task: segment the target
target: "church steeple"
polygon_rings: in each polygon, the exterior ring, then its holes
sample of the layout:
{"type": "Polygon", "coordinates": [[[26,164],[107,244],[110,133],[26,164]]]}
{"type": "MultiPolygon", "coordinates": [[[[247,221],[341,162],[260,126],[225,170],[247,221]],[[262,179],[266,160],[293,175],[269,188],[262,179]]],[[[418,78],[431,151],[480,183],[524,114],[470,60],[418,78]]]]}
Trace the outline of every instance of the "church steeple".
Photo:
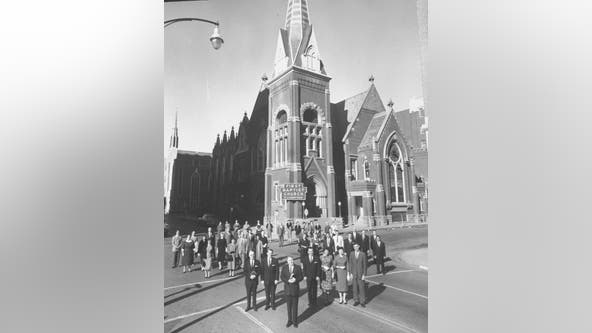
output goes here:
{"type": "Polygon", "coordinates": [[[307,0],[289,0],[287,11],[285,27],[288,32],[289,37],[290,47],[294,56],[296,51],[301,43],[306,29],[309,25],[308,9],[307,0]]]}
{"type": "Polygon", "coordinates": [[[170,142],[170,148],[178,148],[178,140],[179,142],[178,133],[178,111],[176,111],[175,114],[175,124],[173,130],[173,134],[171,135],[170,142]]]}
{"type": "Polygon", "coordinates": [[[326,74],[318,49],[316,38],[309,18],[308,9],[308,5],[306,0],[289,0],[284,28],[280,28],[276,49],[274,77],[286,70],[292,66],[298,66],[322,74],[326,74]]]}

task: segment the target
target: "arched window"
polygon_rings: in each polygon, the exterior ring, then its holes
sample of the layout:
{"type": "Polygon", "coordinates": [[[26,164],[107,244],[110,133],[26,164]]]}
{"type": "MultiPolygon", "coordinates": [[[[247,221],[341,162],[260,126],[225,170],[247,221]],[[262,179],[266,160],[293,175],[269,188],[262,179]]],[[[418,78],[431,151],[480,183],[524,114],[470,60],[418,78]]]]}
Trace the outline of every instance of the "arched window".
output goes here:
{"type": "Polygon", "coordinates": [[[277,128],[281,125],[287,122],[287,115],[286,111],[283,110],[279,112],[276,118],[276,128],[277,128]]]}
{"type": "Polygon", "coordinates": [[[323,157],[322,142],[323,122],[322,113],[314,103],[306,103],[301,107],[302,123],[302,132],[304,145],[306,149],[306,156],[315,157],[323,157]]]}
{"type": "Polygon", "coordinates": [[[303,114],[303,121],[313,123],[318,123],[318,115],[316,110],[312,109],[307,109],[303,114]]]}
{"type": "Polygon", "coordinates": [[[281,110],[276,116],[274,133],[273,142],[273,163],[274,167],[278,167],[285,166],[287,163],[288,134],[287,113],[285,110],[281,110]]]}
{"type": "Polygon", "coordinates": [[[365,158],[364,163],[364,165],[365,179],[368,180],[370,179],[370,167],[369,163],[365,158]]]}
{"type": "Polygon", "coordinates": [[[390,198],[391,202],[397,202],[401,203],[406,202],[405,179],[404,174],[405,168],[400,147],[394,140],[390,145],[387,152],[388,174],[388,178],[390,191],[390,198]]]}

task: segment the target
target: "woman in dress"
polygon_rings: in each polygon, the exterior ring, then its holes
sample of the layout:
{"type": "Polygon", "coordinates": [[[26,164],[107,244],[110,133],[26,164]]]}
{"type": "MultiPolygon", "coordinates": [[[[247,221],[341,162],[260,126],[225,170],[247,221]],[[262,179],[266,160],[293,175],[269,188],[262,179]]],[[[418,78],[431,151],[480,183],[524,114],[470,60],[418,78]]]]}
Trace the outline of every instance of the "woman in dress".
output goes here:
{"type": "Polygon", "coordinates": [[[208,241],[205,235],[204,235],[198,245],[198,256],[202,272],[204,269],[205,263],[205,259],[207,255],[206,252],[207,251],[208,241]]]}
{"type": "Polygon", "coordinates": [[[260,263],[261,261],[261,259],[263,251],[263,246],[262,241],[259,235],[260,234],[256,234],[256,238],[255,253],[255,257],[260,263]]]}
{"type": "Polygon", "coordinates": [[[233,237],[230,243],[228,246],[228,250],[230,257],[229,268],[229,272],[228,277],[234,276],[235,272],[236,266],[237,248],[236,241],[233,237]]]}
{"type": "Polygon", "coordinates": [[[322,275],[321,288],[326,298],[326,303],[327,305],[331,303],[331,295],[333,288],[333,277],[334,273],[333,260],[332,256],[329,254],[329,250],[325,249],[321,258],[322,275]]]}
{"type": "Polygon", "coordinates": [[[217,257],[219,268],[219,270],[222,270],[222,266],[223,266],[226,260],[226,255],[227,245],[224,233],[220,233],[220,237],[217,243],[217,257]]]}
{"type": "Polygon", "coordinates": [[[210,273],[212,261],[213,248],[209,241],[207,242],[205,264],[204,270],[205,278],[209,278],[210,277],[210,273]]]}
{"type": "Polygon", "coordinates": [[[336,273],[336,280],[337,278],[336,288],[338,292],[340,300],[339,301],[340,304],[347,304],[346,295],[348,290],[347,277],[347,267],[348,263],[347,257],[344,252],[343,247],[338,247],[338,253],[334,260],[334,266],[336,273]]]}
{"type": "Polygon", "coordinates": [[[194,253],[193,248],[194,250],[194,243],[191,239],[191,235],[188,235],[186,239],[183,243],[181,250],[182,259],[183,273],[185,273],[187,269],[190,273],[191,271],[191,267],[193,263],[194,253]]]}

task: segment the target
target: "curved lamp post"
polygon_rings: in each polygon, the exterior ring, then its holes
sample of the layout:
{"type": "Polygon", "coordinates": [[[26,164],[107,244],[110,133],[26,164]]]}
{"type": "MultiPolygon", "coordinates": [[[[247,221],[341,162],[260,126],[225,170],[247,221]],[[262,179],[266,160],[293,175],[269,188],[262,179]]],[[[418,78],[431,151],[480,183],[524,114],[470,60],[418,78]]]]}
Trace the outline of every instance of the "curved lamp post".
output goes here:
{"type": "Polygon", "coordinates": [[[219,32],[219,22],[216,22],[209,20],[197,18],[178,18],[174,19],[168,20],[163,23],[165,28],[173,24],[178,22],[191,21],[198,21],[212,24],[215,26],[214,31],[210,37],[210,41],[214,49],[217,50],[221,47],[224,41],[219,32]]]}

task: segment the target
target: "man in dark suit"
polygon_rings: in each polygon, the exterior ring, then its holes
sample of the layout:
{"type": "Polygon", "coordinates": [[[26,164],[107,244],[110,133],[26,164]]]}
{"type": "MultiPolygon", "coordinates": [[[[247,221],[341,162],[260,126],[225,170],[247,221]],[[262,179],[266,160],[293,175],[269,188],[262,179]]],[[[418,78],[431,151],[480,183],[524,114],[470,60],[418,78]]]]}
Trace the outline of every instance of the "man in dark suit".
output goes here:
{"type": "MultiPolygon", "coordinates": [[[[375,258],[374,258],[376,251],[376,236],[377,238],[376,230],[373,230],[373,235],[371,236],[370,243],[370,248],[372,251],[371,257],[373,257],[375,261],[375,258]]],[[[375,263],[377,262],[373,262],[375,263]]]]}
{"type": "Polygon", "coordinates": [[[351,253],[349,259],[348,272],[352,278],[353,293],[354,303],[354,307],[361,303],[361,307],[365,307],[365,303],[366,299],[365,294],[365,280],[367,269],[367,260],[365,255],[360,249],[360,245],[356,243],[354,245],[354,252],[351,253]]]}
{"type": "Polygon", "coordinates": [[[308,306],[312,307],[316,306],[317,297],[318,283],[320,279],[321,269],[320,261],[318,257],[314,256],[314,251],[312,248],[308,248],[308,253],[302,262],[304,275],[304,279],[306,280],[308,295],[308,306]]]}
{"type": "Polygon", "coordinates": [[[384,241],[383,243],[378,235],[376,238],[375,253],[375,260],[377,267],[377,273],[381,273],[381,271],[384,276],[385,274],[384,261],[385,260],[386,252],[384,241]]]}
{"type": "Polygon", "coordinates": [[[357,233],[355,226],[352,234],[353,236],[353,241],[356,243],[361,244],[361,235],[358,231],[357,233]]]}
{"type": "Polygon", "coordinates": [[[333,238],[330,234],[331,233],[327,232],[324,239],[322,243],[322,248],[323,252],[326,248],[328,250],[330,255],[332,255],[334,251],[335,247],[335,242],[333,238]]]}
{"type": "Polygon", "coordinates": [[[273,249],[269,247],[266,257],[262,259],[263,277],[262,282],[265,288],[266,302],[265,310],[267,310],[271,307],[274,311],[276,309],[275,304],[275,300],[276,286],[279,281],[279,264],[277,259],[273,255],[273,249]]]}
{"type": "Polygon", "coordinates": [[[348,259],[350,254],[353,250],[353,245],[355,242],[351,233],[350,233],[346,239],[345,238],[343,242],[344,246],[344,251],[345,253],[348,257],[348,259]]]}
{"type": "Polygon", "coordinates": [[[297,319],[298,315],[299,283],[304,278],[300,266],[294,265],[292,257],[287,257],[287,265],[284,266],[281,271],[281,279],[284,284],[284,290],[286,297],[288,316],[287,328],[293,324],[297,329],[298,325],[297,319]]]}
{"type": "Polygon", "coordinates": [[[363,230],[361,235],[360,240],[361,251],[365,253],[367,258],[368,258],[368,251],[370,248],[370,241],[369,237],[365,234],[365,230],[363,230]]]}
{"type": "Polygon", "coordinates": [[[255,256],[254,251],[250,249],[249,254],[249,259],[245,262],[244,267],[245,284],[247,293],[247,306],[245,311],[251,310],[251,301],[252,299],[253,308],[256,312],[257,310],[256,297],[258,281],[260,273],[260,262],[254,258],[255,256]]]}
{"type": "Polygon", "coordinates": [[[300,255],[301,263],[303,262],[304,258],[306,256],[308,249],[311,245],[309,239],[308,239],[306,234],[303,234],[301,239],[298,242],[298,246],[300,255]]]}

